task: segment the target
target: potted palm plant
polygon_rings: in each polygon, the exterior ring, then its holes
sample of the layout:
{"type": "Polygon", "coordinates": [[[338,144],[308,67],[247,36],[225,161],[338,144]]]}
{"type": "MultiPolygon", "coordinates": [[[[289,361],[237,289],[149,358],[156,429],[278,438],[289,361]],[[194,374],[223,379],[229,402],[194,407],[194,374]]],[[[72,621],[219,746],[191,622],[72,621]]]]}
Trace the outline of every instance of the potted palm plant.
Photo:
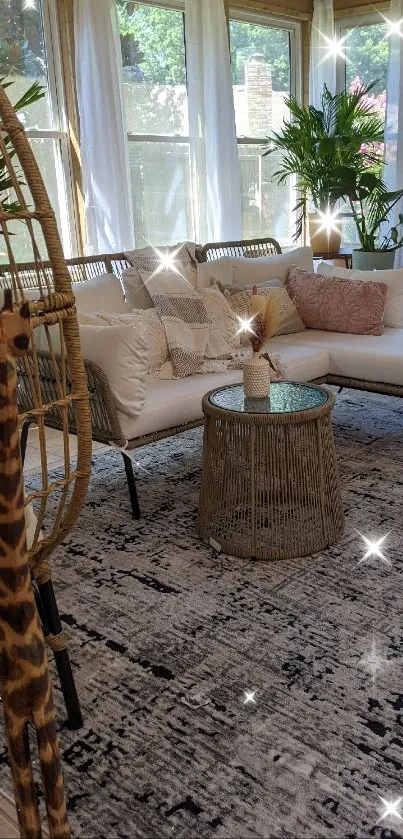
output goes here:
{"type": "Polygon", "coordinates": [[[391,225],[390,220],[391,213],[403,197],[403,189],[392,191],[388,191],[379,173],[375,171],[359,172],[350,167],[341,167],[335,171],[338,182],[349,204],[351,213],[355,223],[361,248],[353,250],[353,267],[364,270],[393,268],[395,251],[403,245],[403,214],[399,212],[397,224],[391,225]]]}
{"type": "Polygon", "coordinates": [[[283,123],[282,131],[273,133],[268,140],[269,147],[263,154],[281,153],[281,163],[273,175],[279,184],[283,183],[291,176],[296,176],[299,198],[294,209],[298,213],[296,222],[295,239],[300,237],[307,219],[309,206],[313,204],[314,214],[310,216],[310,238],[314,251],[333,253],[339,250],[341,234],[336,209],[338,202],[344,197],[344,185],[338,174],[342,168],[364,173],[379,164],[379,155],[376,151],[384,136],[383,121],[368,95],[377,81],[361,86],[352,92],[345,91],[332,95],[325,84],[322,99],[322,110],[303,106],[291,95],[286,101],[291,117],[283,123]]]}

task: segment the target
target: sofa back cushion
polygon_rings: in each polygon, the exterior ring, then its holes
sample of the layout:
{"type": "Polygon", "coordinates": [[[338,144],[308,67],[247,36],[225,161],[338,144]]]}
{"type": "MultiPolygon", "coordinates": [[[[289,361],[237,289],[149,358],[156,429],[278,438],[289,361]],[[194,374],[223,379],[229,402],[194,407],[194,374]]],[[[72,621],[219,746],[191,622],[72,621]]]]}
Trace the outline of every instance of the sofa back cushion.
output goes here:
{"type": "Polygon", "coordinates": [[[364,271],[353,269],[344,269],[321,261],[318,267],[318,272],[330,276],[338,276],[343,278],[365,282],[381,282],[386,284],[387,288],[386,305],[384,321],[385,326],[397,328],[403,327],[403,268],[399,269],[372,271],[364,271]]]}
{"type": "Polygon", "coordinates": [[[383,320],[385,311],[387,286],[383,283],[371,282],[362,283],[341,278],[306,272],[294,266],[290,269],[286,286],[291,297],[305,326],[313,329],[367,335],[383,335],[383,320]]]}
{"type": "Polygon", "coordinates": [[[205,288],[214,281],[226,286],[233,284],[250,286],[259,285],[275,278],[279,278],[283,284],[287,281],[288,271],[291,265],[297,265],[306,271],[313,271],[313,262],[312,251],[310,247],[301,247],[281,254],[254,258],[236,257],[225,257],[197,265],[197,288],[205,288]]]}
{"type": "Polygon", "coordinates": [[[105,312],[126,313],[131,311],[131,307],[125,302],[122,286],[117,276],[113,274],[106,273],[104,274],[95,276],[84,283],[77,284],[73,284],[72,288],[75,295],[77,310],[83,312],[97,312],[101,311],[105,312]]]}

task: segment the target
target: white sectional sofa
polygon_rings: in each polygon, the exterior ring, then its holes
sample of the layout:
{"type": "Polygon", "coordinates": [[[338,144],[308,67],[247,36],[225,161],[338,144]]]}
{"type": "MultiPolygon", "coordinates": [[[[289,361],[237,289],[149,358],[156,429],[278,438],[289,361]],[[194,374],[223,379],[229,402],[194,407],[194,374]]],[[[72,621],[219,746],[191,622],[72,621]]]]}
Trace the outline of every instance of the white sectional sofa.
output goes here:
{"type": "MultiPolygon", "coordinates": [[[[113,443],[122,449],[134,517],[138,518],[140,514],[130,452],[140,446],[202,424],[202,396],[213,388],[242,382],[242,370],[233,370],[222,373],[194,375],[181,379],[147,382],[145,403],[139,415],[129,422],[125,416],[124,433],[121,420],[107,377],[98,365],[86,359],[89,388],[92,396],[93,439],[102,442],[113,443]]],[[[399,396],[403,396],[403,328],[386,328],[382,336],[353,335],[336,332],[325,332],[308,329],[302,332],[271,338],[267,345],[269,351],[278,353],[287,366],[290,380],[333,384],[399,396]]],[[[52,386],[52,370],[47,353],[42,352],[40,362],[44,381],[48,391],[52,386]]],[[[98,267],[94,256],[91,261],[91,276],[102,273],[105,264],[100,261],[98,267]]],[[[115,256],[114,264],[122,270],[126,263],[122,254],[115,256]]],[[[292,263],[294,255],[281,254],[280,261],[282,265],[292,263]]],[[[22,370],[21,410],[28,408],[24,401],[23,374],[22,370]]],[[[56,413],[51,423],[57,427],[60,421],[56,413]]],[[[74,431],[74,416],[71,415],[71,430],[74,431]]],[[[102,309],[102,301],[98,300],[99,309],[102,309]]]]}

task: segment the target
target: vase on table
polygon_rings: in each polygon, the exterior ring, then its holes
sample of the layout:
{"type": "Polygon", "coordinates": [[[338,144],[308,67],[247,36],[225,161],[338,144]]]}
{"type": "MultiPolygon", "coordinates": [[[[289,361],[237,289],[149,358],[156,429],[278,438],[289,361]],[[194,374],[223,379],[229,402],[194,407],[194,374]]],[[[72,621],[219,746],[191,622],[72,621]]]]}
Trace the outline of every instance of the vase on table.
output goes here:
{"type": "Polygon", "coordinates": [[[270,389],[270,363],[258,352],[253,352],[251,357],[244,362],[243,367],[243,375],[244,393],[247,398],[261,398],[268,397],[270,389]]]}

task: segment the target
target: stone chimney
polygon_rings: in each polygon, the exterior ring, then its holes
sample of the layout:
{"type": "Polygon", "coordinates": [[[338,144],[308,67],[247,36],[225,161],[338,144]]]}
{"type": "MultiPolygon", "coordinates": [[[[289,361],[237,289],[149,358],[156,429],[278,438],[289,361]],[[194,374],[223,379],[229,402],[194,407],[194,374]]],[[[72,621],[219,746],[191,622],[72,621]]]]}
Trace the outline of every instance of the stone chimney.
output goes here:
{"type": "Polygon", "coordinates": [[[253,54],[248,59],[245,66],[245,73],[246,95],[249,129],[249,135],[257,137],[265,137],[271,132],[272,126],[272,86],[271,67],[262,54],[253,54]]]}

